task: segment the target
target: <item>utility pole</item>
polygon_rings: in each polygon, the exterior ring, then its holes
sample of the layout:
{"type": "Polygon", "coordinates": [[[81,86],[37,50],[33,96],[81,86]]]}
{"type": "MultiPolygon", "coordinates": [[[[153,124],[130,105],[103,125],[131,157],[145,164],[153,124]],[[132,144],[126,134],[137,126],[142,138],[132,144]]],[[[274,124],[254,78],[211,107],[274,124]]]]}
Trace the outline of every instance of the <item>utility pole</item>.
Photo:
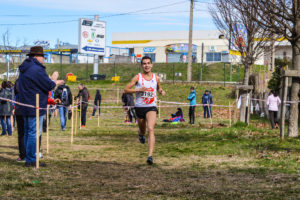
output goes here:
{"type": "MultiPolygon", "coordinates": [[[[273,34],[273,37],[271,39],[271,61],[270,59],[271,63],[271,71],[274,72],[275,68],[275,39],[273,34]]],[[[275,1],[275,0],[273,0],[273,4],[277,3],[275,1]]],[[[271,21],[272,19],[272,24],[274,24],[274,22],[272,18],[271,21]]]]}
{"type": "Polygon", "coordinates": [[[189,0],[191,1],[190,6],[190,16],[189,33],[189,41],[188,56],[188,60],[187,77],[187,81],[189,81],[189,83],[192,79],[192,52],[193,54],[192,50],[193,44],[192,45],[193,28],[193,14],[194,4],[194,0],[189,0]]]}
{"type": "MultiPolygon", "coordinates": [[[[99,55],[95,54],[94,57],[94,61],[93,74],[98,74],[98,67],[99,59],[99,55]]],[[[99,21],[99,15],[95,15],[94,17],[94,21],[99,21]]]]}
{"type": "Polygon", "coordinates": [[[202,47],[201,50],[202,48],[201,53],[201,74],[200,81],[204,80],[203,79],[202,76],[203,78],[203,73],[204,59],[204,43],[202,43],[202,47]]]}

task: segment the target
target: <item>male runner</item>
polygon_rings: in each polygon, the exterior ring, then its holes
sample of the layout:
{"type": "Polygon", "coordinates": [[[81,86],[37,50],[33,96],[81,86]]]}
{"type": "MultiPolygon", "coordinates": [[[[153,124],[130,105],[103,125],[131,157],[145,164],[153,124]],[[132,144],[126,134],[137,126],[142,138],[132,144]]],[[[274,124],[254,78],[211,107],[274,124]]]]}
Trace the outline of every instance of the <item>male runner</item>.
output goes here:
{"type": "Polygon", "coordinates": [[[137,115],[139,128],[138,135],[140,141],[143,145],[145,143],[145,139],[146,127],[147,126],[149,136],[148,138],[149,152],[147,162],[149,165],[153,165],[153,153],[155,141],[154,131],[154,127],[156,122],[156,115],[158,111],[156,107],[156,93],[157,91],[164,96],[166,92],[162,88],[160,84],[159,80],[156,75],[151,72],[152,66],[152,61],[150,57],[144,56],[141,61],[141,65],[143,72],[136,75],[126,87],[125,89],[125,93],[136,93],[135,107],[136,115],[137,115]],[[131,89],[134,85],[136,89],[131,89]]]}

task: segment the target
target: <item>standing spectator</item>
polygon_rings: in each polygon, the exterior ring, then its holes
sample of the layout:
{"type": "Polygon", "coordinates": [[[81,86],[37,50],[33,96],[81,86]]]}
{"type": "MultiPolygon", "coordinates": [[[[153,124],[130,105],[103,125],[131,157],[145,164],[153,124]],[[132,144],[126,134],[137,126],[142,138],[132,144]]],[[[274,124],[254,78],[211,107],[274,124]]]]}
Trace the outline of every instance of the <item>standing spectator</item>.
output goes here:
{"type": "Polygon", "coordinates": [[[125,101],[124,105],[127,109],[128,117],[129,123],[133,123],[133,117],[135,121],[136,124],[137,122],[137,117],[134,110],[134,104],[135,106],[134,98],[132,93],[124,93],[125,95],[126,100],[125,101]]]}
{"type": "Polygon", "coordinates": [[[82,104],[81,117],[81,128],[85,128],[86,126],[86,115],[88,106],[88,102],[90,97],[88,90],[84,85],[80,83],[78,86],[79,92],[77,96],[77,101],[79,102],[79,106],[78,106],[80,109],[80,104],[82,104]],[[82,102],[80,102],[80,97],[82,98],[82,102]]]}
{"type": "Polygon", "coordinates": [[[278,128],[277,116],[278,108],[281,102],[280,98],[278,96],[276,92],[275,94],[273,90],[271,90],[270,94],[267,99],[267,103],[269,112],[270,120],[272,129],[276,128],[274,127],[278,128]]]}
{"type": "Polygon", "coordinates": [[[58,86],[55,92],[54,98],[60,100],[60,102],[58,105],[58,111],[59,109],[61,127],[62,131],[65,131],[66,127],[66,125],[68,109],[69,106],[72,105],[73,98],[72,95],[70,88],[65,84],[58,86]]]}
{"type": "MultiPolygon", "coordinates": [[[[29,105],[34,106],[34,108],[26,106],[20,106],[20,111],[24,118],[24,143],[26,151],[26,161],[25,166],[35,166],[36,158],[36,132],[39,131],[40,136],[42,131],[43,116],[46,112],[46,110],[42,109],[39,110],[39,123],[40,130],[36,130],[36,94],[40,94],[39,95],[40,108],[46,108],[48,99],[48,92],[55,88],[56,85],[64,84],[64,80],[57,81],[58,73],[50,79],[47,74],[45,70],[45,66],[43,65],[44,59],[44,54],[42,46],[35,46],[30,49],[29,57],[20,65],[19,87],[18,87],[20,103],[29,105]]],[[[46,164],[40,163],[41,168],[46,164]]]]}
{"type": "MultiPolygon", "coordinates": [[[[11,118],[13,107],[12,103],[5,100],[1,100],[0,107],[0,115],[2,130],[2,136],[7,134],[10,136],[12,135],[11,118]]],[[[11,89],[11,85],[6,81],[3,81],[1,85],[2,88],[0,92],[0,97],[7,99],[14,100],[14,92],[12,87],[11,89]]]]}
{"type": "MultiPolygon", "coordinates": [[[[19,158],[18,156],[17,161],[17,162],[21,162],[25,161],[26,153],[24,143],[24,119],[22,115],[20,110],[20,106],[17,104],[15,104],[15,113],[17,126],[18,138],[19,158]]],[[[19,93],[18,88],[19,82],[18,78],[15,83],[14,91],[15,95],[15,101],[18,102],[19,102],[19,93]]]]}
{"type": "Polygon", "coordinates": [[[194,87],[191,87],[190,89],[190,93],[187,99],[188,100],[190,101],[189,114],[189,119],[190,123],[189,121],[190,124],[194,124],[195,120],[195,115],[196,99],[196,93],[194,87]]]}
{"type": "Polygon", "coordinates": [[[209,90],[205,90],[205,92],[202,97],[202,101],[204,112],[204,118],[210,118],[212,117],[212,113],[211,106],[213,103],[213,101],[211,93],[210,94],[209,90]]]}
{"type": "Polygon", "coordinates": [[[100,108],[101,102],[101,95],[99,90],[97,88],[95,97],[94,102],[94,106],[92,116],[95,116],[95,114],[97,110],[97,107],[98,109],[99,114],[98,112],[99,116],[101,112],[100,108]]]}

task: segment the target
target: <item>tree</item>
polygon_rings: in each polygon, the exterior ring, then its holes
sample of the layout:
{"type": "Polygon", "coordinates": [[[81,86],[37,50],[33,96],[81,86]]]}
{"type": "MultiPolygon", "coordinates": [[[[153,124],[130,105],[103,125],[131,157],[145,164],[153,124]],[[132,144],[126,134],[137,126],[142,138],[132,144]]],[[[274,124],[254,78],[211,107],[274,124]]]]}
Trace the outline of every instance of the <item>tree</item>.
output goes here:
{"type": "MultiPolygon", "coordinates": [[[[274,0],[270,1],[260,0],[248,0],[251,4],[255,5],[257,12],[255,15],[252,15],[252,21],[258,24],[261,28],[266,29],[269,31],[279,39],[286,39],[291,43],[293,55],[292,60],[292,65],[291,69],[296,70],[300,70],[300,0],[274,0]]],[[[293,137],[298,137],[298,103],[292,103],[290,109],[288,136],[293,137]]],[[[298,95],[300,78],[292,78],[291,101],[298,102],[299,100],[298,95]]],[[[243,7],[247,6],[246,5],[243,0],[238,0],[239,6],[243,7]]]]}
{"type": "MultiPolygon", "coordinates": [[[[210,6],[210,12],[213,18],[214,22],[216,26],[223,35],[229,40],[230,46],[234,45],[235,50],[239,52],[240,56],[241,62],[244,65],[245,73],[243,81],[243,85],[247,86],[249,84],[250,68],[259,58],[263,56],[264,50],[266,45],[268,41],[258,38],[264,38],[268,36],[269,32],[262,28],[256,22],[252,20],[252,16],[256,14],[257,11],[255,7],[251,2],[247,3],[249,1],[245,0],[243,2],[247,5],[241,8],[238,3],[239,0],[214,0],[214,6],[210,6]]],[[[245,122],[246,120],[245,116],[246,108],[246,95],[245,90],[242,94],[242,101],[240,115],[240,121],[245,122]]]]}

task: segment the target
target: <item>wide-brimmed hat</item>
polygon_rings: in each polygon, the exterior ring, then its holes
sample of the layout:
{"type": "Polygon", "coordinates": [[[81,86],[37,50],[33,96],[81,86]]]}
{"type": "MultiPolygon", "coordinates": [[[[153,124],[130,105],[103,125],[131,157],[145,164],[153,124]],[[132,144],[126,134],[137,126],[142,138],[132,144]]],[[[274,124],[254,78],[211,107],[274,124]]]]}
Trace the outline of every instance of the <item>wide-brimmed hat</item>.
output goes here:
{"type": "Polygon", "coordinates": [[[45,55],[43,51],[43,47],[41,46],[34,46],[30,48],[30,52],[26,55],[29,56],[44,56],[45,55]]]}

